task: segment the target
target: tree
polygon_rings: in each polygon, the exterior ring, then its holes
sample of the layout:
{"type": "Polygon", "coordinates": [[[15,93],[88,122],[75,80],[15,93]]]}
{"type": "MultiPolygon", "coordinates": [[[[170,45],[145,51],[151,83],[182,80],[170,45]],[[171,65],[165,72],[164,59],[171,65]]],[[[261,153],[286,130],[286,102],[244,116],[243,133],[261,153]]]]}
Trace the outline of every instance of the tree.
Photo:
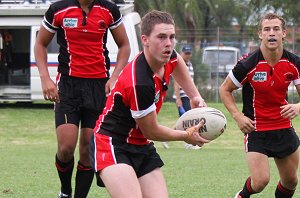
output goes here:
{"type": "Polygon", "coordinates": [[[257,40],[257,24],[261,15],[262,14],[267,11],[273,11],[283,15],[289,24],[295,25],[300,23],[300,1],[288,0],[277,0],[275,1],[259,0],[180,0],[135,0],[135,9],[142,15],[143,15],[150,10],[155,9],[168,11],[172,14],[176,22],[177,38],[179,42],[185,42],[196,45],[199,43],[211,42],[216,39],[217,31],[217,27],[221,29],[222,38],[230,37],[229,39],[242,44],[251,37],[255,40],[257,40]]]}

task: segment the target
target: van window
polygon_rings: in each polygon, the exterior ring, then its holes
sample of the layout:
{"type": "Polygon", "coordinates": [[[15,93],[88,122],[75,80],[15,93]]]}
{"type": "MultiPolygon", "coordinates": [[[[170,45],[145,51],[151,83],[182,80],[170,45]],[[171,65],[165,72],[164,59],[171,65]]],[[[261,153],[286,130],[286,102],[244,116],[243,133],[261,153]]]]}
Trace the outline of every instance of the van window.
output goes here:
{"type": "Polygon", "coordinates": [[[228,64],[235,64],[237,60],[236,59],[236,55],[235,51],[230,51],[218,50],[220,51],[214,50],[209,50],[205,52],[205,61],[204,63],[209,65],[213,64],[217,64],[217,63],[225,65],[228,64]]]}
{"type": "Polygon", "coordinates": [[[141,30],[140,23],[138,24],[136,24],[135,27],[136,34],[139,48],[140,51],[142,51],[143,47],[141,41],[141,30]]]}
{"type": "Polygon", "coordinates": [[[56,35],[55,35],[52,40],[49,44],[47,48],[48,53],[59,53],[59,45],[57,43],[57,39],[56,35]]]}
{"type": "Polygon", "coordinates": [[[210,71],[212,77],[217,76],[221,76],[225,77],[229,72],[235,65],[240,57],[240,51],[238,48],[227,46],[220,46],[222,47],[215,46],[211,46],[203,49],[203,53],[202,60],[203,64],[207,65],[210,71]]]}

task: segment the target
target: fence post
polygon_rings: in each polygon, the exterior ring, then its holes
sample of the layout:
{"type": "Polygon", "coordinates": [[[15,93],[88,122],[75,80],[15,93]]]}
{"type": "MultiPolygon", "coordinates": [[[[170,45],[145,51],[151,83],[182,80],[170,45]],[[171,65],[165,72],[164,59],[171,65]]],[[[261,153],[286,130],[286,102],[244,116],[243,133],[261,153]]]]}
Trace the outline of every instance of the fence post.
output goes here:
{"type": "Polygon", "coordinates": [[[218,26],[217,29],[217,39],[218,51],[217,60],[218,58],[217,63],[217,73],[216,82],[217,80],[216,85],[216,89],[215,87],[216,91],[215,89],[216,93],[216,103],[220,102],[219,101],[218,91],[219,83],[219,75],[220,59],[220,52],[219,48],[220,44],[220,31],[218,26]]]}

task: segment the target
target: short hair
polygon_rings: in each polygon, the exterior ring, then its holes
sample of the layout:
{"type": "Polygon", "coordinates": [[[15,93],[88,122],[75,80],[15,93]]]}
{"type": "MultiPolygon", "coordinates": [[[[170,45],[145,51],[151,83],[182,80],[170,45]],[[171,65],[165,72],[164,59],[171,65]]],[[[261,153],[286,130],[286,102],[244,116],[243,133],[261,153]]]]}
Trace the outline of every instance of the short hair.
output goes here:
{"type": "Polygon", "coordinates": [[[275,13],[268,13],[266,14],[260,18],[259,25],[259,30],[262,30],[262,22],[265,20],[279,19],[281,22],[282,29],[285,30],[286,28],[286,23],[284,19],[282,19],[284,18],[275,13]]]}
{"type": "Polygon", "coordinates": [[[155,10],[153,10],[149,12],[142,18],[141,27],[141,34],[144,35],[149,36],[151,33],[155,25],[164,23],[165,24],[171,24],[175,26],[175,24],[174,20],[171,15],[167,12],[155,10]]]}

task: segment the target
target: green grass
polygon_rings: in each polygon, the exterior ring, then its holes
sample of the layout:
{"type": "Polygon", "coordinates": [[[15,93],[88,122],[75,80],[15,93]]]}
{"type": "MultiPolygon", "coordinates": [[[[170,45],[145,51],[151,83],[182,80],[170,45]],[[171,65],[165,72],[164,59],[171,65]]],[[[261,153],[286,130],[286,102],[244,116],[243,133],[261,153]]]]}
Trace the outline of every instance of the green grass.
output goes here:
{"type": "MultiPolygon", "coordinates": [[[[54,158],[56,151],[56,139],[54,125],[54,114],[51,106],[42,105],[38,108],[35,106],[22,106],[10,105],[0,105],[0,118],[1,122],[0,129],[0,197],[9,198],[56,197],[60,186],[54,163],[54,158]]],[[[183,148],[184,142],[169,142],[170,149],[163,149],[161,142],[155,142],[158,151],[166,165],[162,168],[167,182],[170,198],[230,198],[234,196],[237,190],[241,188],[248,174],[243,147],[243,137],[235,123],[224,108],[222,104],[209,104],[209,106],[215,107],[223,111],[227,118],[228,124],[226,131],[217,139],[206,145],[200,150],[187,150],[183,148]]],[[[166,126],[173,126],[177,119],[177,110],[174,103],[165,103],[159,116],[159,122],[166,126]]],[[[270,159],[271,171],[271,180],[269,184],[263,192],[253,197],[266,198],[274,197],[274,190],[279,178],[276,168],[272,159],[270,159]]],[[[88,197],[109,197],[105,189],[97,187],[94,182],[88,197]]],[[[300,131],[299,116],[294,122],[297,131],[300,131]]],[[[300,188],[299,186],[294,197],[300,197],[300,188]]]]}

